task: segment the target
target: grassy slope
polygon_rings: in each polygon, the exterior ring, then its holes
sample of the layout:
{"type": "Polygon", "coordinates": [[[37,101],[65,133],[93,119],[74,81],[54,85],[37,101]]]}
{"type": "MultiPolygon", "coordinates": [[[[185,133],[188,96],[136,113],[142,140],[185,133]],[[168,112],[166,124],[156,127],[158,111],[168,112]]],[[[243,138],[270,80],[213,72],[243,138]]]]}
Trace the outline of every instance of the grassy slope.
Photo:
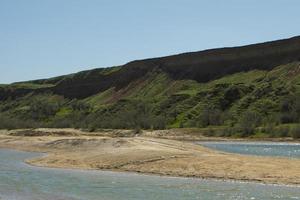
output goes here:
{"type": "MultiPolygon", "coordinates": [[[[150,105],[150,112],[156,116],[161,116],[166,119],[167,127],[192,127],[199,126],[197,123],[199,117],[207,108],[218,109],[225,113],[231,113],[230,118],[226,118],[223,125],[227,126],[238,121],[242,114],[248,110],[255,111],[261,114],[265,121],[269,116],[278,113],[280,101],[291,94],[296,94],[300,92],[300,63],[297,62],[277,67],[271,71],[255,70],[237,73],[230,75],[205,83],[199,83],[193,80],[174,80],[164,72],[153,70],[122,88],[118,88],[112,87],[104,91],[81,100],[69,99],[47,92],[39,94],[30,93],[15,100],[0,101],[0,112],[5,115],[47,123],[55,121],[60,121],[64,118],[80,116],[76,120],[82,121],[81,115],[87,116],[91,115],[94,118],[110,115],[110,118],[100,118],[101,121],[117,118],[120,113],[126,114],[127,111],[135,110],[139,102],[145,102],[150,105]],[[36,114],[41,110],[41,114],[36,114]]],[[[7,86],[1,86],[6,87],[33,89],[50,88],[63,80],[79,76],[88,76],[87,74],[77,75],[63,76],[55,81],[48,81],[17,83],[7,86]]],[[[102,74],[109,74],[119,70],[119,67],[116,67],[98,71],[102,74]]]]}
{"type": "MultiPolygon", "coordinates": [[[[92,106],[97,104],[97,97],[101,99],[98,103],[101,105],[116,96],[120,99],[125,99],[130,102],[135,99],[139,99],[143,101],[150,101],[154,106],[157,113],[166,115],[170,120],[168,124],[171,127],[179,127],[181,123],[185,126],[193,126],[188,123],[194,119],[206,108],[211,107],[227,111],[233,113],[235,118],[239,118],[240,115],[247,110],[254,110],[265,115],[278,112],[280,101],[286,96],[291,93],[295,93],[298,89],[300,78],[298,71],[299,63],[294,63],[284,66],[280,66],[269,72],[256,70],[248,72],[239,73],[228,76],[203,84],[198,83],[190,80],[172,80],[163,74],[149,74],[145,80],[140,80],[130,85],[123,91],[114,91],[110,88],[110,96],[108,90],[93,97],[92,106]],[[226,99],[226,92],[234,89],[240,92],[239,96],[232,98],[224,108],[220,105],[220,101],[226,99]],[[176,118],[172,119],[172,114],[176,115],[176,118]]],[[[115,101],[113,105],[109,104],[108,106],[114,106],[119,103],[115,101]]],[[[88,98],[90,103],[92,98],[88,98]]]]}

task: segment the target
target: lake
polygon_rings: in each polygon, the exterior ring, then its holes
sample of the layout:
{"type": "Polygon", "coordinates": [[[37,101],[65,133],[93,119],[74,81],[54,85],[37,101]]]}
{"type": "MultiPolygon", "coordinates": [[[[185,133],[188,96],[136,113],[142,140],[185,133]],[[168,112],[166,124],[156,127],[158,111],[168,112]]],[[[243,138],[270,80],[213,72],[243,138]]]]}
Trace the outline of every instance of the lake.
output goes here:
{"type": "Polygon", "coordinates": [[[244,154],[260,156],[272,156],[281,157],[296,158],[300,158],[300,143],[296,143],[270,142],[197,142],[197,143],[210,148],[222,151],[233,153],[244,154]]]}
{"type": "Polygon", "coordinates": [[[156,200],[166,199],[181,200],[183,199],[188,200],[198,199],[205,200],[235,200],[262,199],[266,200],[271,199],[300,199],[300,191],[299,187],[266,185],[254,183],[247,183],[223,181],[186,178],[178,178],[144,175],[140,175],[133,173],[108,172],[100,171],[54,169],[35,167],[25,164],[23,160],[29,158],[42,155],[42,154],[0,149],[0,199],[3,200],[97,200],[156,200]]]}

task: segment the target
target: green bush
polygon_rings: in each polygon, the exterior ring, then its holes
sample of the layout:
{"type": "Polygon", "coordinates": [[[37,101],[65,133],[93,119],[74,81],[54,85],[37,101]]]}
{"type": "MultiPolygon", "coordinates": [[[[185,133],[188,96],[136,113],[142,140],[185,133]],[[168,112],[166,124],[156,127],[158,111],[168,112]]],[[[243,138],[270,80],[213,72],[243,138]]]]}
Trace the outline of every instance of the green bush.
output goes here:
{"type": "Polygon", "coordinates": [[[300,127],[298,124],[297,126],[292,128],[290,131],[290,135],[295,139],[299,139],[300,137],[300,127]]]}
{"type": "Polygon", "coordinates": [[[281,137],[285,137],[289,136],[290,129],[288,128],[290,127],[280,127],[275,130],[276,132],[276,136],[281,137]]]}
{"type": "Polygon", "coordinates": [[[263,133],[270,135],[275,136],[275,126],[274,125],[270,123],[271,124],[268,124],[264,127],[263,127],[259,130],[263,133]]]}
{"type": "Polygon", "coordinates": [[[203,135],[209,137],[216,136],[216,133],[214,129],[210,128],[208,128],[208,129],[203,131],[203,135]]]}
{"type": "Polygon", "coordinates": [[[41,127],[44,125],[40,123],[39,123],[29,120],[25,120],[17,118],[11,118],[0,114],[0,129],[9,129],[7,130],[22,128],[32,128],[41,127]]]}
{"type": "Polygon", "coordinates": [[[224,136],[229,137],[233,136],[238,132],[236,128],[234,127],[228,127],[224,129],[223,128],[224,136]]]}
{"type": "Polygon", "coordinates": [[[246,137],[254,134],[255,133],[255,129],[259,124],[260,126],[261,121],[261,117],[259,113],[250,111],[248,111],[244,113],[241,118],[238,125],[239,132],[241,133],[241,137],[246,137]]]}
{"type": "Polygon", "coordinates": [[[222,125],[224,122],[223,116],[223,112],[221,110],[217,109],[215,109],[205,108],[201,113],[198,118],[200,127],[206,127],[212,125],[210,126],[222,125]]]}

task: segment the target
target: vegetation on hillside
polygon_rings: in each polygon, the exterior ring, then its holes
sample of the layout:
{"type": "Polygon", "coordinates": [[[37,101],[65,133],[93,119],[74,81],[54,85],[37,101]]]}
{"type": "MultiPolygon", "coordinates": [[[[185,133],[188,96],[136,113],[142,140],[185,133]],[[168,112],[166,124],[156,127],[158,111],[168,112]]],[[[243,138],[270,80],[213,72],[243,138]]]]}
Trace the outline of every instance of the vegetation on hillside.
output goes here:
{"type": "Polygon", "coordinates": [[[281,66],[269,71],[254,71],[238,73],[205,83],[200,83],[190,80],[173,80],[162,72],[150,72],[146,76],[122,89],[111,88],[96,95],[83,99],[69,99],[62,96],[49,93],[36,94],[30,93],[20,98],[0,101],[0,128],[53,127],[65,128],[63,127],[85,128],[91,131],[100,128],[151,129],[181,128],[196,127],[209,136],[230,136],[243,137],[264,135],[274,137],[284,137],[291,136],[299,139],[300,127],[296,124],[300,123],[300,93],[299,89],[300,79],[299,62],[281,66]]]}
{"type": "Polygon", "coordinates": [[[87,128],[91,131],[100,128],[149,129],[184,128],[197,128],[206,135],[215,136],[257,137],[261,136],[280,137],[292,136],[299,139],[300,111],[300,76],[299,47],[300,37],[290,39],[268,43],[235,48],[210,50],[161,58],[150,59],[131,62],[123,66],[91,70],[54,78],[16,83],[8,85],[0,85],[0,128],[59,127],[87,128]]]}

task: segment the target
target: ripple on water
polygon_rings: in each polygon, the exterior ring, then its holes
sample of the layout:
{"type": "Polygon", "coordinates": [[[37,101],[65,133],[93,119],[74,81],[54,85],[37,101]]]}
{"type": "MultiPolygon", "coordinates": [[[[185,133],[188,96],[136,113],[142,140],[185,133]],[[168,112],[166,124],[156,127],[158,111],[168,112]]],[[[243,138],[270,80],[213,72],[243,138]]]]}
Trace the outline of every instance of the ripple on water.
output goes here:
{"type": "Polygon", "coordinates": [[[300,157],[300,144],[298,143],[287,143],[263,142],[265,143],[259,142],[197,142],[197,143],[210,148],[216,149],[222,151],[233,153],[244,154],[262,156],[269,156],[282,157],[295,158],[299,159],[300,157]]]}

